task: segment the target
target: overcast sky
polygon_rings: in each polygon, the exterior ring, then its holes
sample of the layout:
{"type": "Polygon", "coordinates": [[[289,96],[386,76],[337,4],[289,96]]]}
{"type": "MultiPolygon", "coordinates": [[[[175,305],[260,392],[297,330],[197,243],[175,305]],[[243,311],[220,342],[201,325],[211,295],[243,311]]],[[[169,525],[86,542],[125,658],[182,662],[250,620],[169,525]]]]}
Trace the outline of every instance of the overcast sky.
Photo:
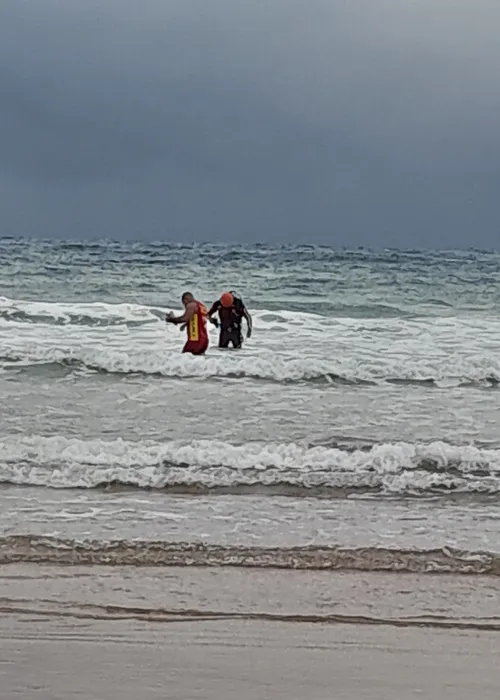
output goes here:
{"type": "Polygon", "coordinates": [[[500,247],[500,4],[499,0],[100,0],[0,0],[0,234],[74,238],[93,237],[292,242],[314,242],[341,245],[462,247],[500,247]]]}

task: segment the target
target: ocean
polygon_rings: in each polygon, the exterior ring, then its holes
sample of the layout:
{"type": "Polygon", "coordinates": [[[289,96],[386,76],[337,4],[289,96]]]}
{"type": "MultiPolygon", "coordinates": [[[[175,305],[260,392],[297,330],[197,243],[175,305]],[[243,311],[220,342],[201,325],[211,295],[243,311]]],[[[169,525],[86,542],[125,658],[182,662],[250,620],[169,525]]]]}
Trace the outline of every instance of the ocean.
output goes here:
{"type": "Polygon", "coordinates": [[[40,241],[0,238],[0,562],[83,565],[239,567],[243,568],[477,574],[500,574],[500,429],[500,255],[482,251],[338,250],[310,245],[296,246],[40,241]],[[254,332],[241,351],[219,351],[216,329],[210,329],[210,349],[205,357],[181,356],[185,333],[163,322],[167,310],[181,311],[181,293],[191,291],[208,306],[227,288],[239,291],[254,319],[254,332]]]}

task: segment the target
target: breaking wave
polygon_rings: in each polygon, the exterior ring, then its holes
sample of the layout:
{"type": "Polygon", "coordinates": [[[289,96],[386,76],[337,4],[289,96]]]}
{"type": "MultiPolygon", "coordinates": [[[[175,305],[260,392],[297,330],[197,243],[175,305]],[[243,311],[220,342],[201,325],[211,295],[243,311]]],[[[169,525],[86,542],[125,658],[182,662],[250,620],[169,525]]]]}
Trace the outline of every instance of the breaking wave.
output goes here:
{"type": "Polygon", "coordinates": [[[164,316],[164,311],[158,308],[129,303],[113,304],[101,302],[87,303],[40,302],[10,299],[5,297],[0,297],[0,320],[31,324],[42,324],[60,326],[70,325],[96,327],[125,325],[132,327],[156,322],[164,316]]]}
{"type": "MultiPolygon", "coordinates": [[[[123,324],[130,325],[139,325],[153,321],[164,316],[163,307],[124,303],[86,302],[73,303],[57,302],[44,302],[12,299],[0,296],[0,319],[22,323],[40,323],[52,325],[108,326],[123,324]]],[[[390,319],[415,317],[415,313],[395,306],[374,303],[370,304],[354,304],[346,303],[316,302],[314,306],[315,314],[362,319],[370,319],[385,318],[390,319]]],[[[311,305],[307,297],[304,301],[288,300],[285,304],[288,312],[297,312],[307,314],[311,305]]],[[[284,301],[268,301],[265,309],[261,309],[259,313],[274,315],[282,311],[284,301]]],[[[308,279],[299,287],[303,290],[307,289],[308,279]]],[[[177,300],[170,300],[177,306],[177,300]]]]}
{"type": "Polygon", "coordinates": [[[116,486],[145,489],[169,489],[182,492],[202,491],[229,492],[258,492],[262,494],[327,495],[358,493],[421,497],[439,494],[498,494],[500,490],[500,449],[489,449],[468,445],[452,445],[444,442],[420,443],[385,443],[353,448],[255,442],[237,445],[215,440],[199,440],[188,443],[170,442],[111,440],[86,440],[56,436],[11,436],[0,440],[0,482],[21,485],[34,485],[60,489],[75,488],[89,489],[116,486]]]}
{"type": "MultiPolygon", "coordinates": [[[[286,382],[302,381],[327,384],[344,383],[353,384],[374,383],[370,377],[356,376],[356,372],[345,372],[327,360],[316,362],[302,355],[301,350],[292,354],[266,353],[267,342],[262,343],[259,355],[231,357],[212,348],[208,356],[204,359],[181,356],[182,339],[166,330],[163,319],[166,309],[130,304],[86,303],[73,304],[19,301],[0,298],[0,322],[18,322],[8,326],[0,348],[0,363],[7,369],[24,373],[50,371],[82,371],[120,376],[133,375],[174,378],[247,378],[265,381],[286,382]],[[117,327],[128,329],[148,325],[146,330],[136,329],[135,333],[117,333],[117,327]],[[43,333],[35,328],[29,333],[29,324],[43,323],[43,333]],[[115,326],[113,330],[106,334],[106,326],[115,326]]],[[[290,320],[297,325],[297,316],[288,312],[275,313],[264,311],[258,313],[258,324],[262,329],[283,331],[290,320]]],[[[313,333],[319,317],[302,313],[299,324],[304,331],[313,333]]]]}
{"type": "Polygon", "coordinates": [[[399,384],[446,388],[462,386],[493,388],[500,384],[500,366],[497,350],[500,339],[500,325],[496,319],[440,318],[414,319],[326,317],[309,313],[295,313],[288,310],[263,310],[254,312],[255,334],[242,353],[223,353],[215,347],[216,331],[211,330],[212,344],[205,358],[181,357],[182,336],[164,323],[165,307],[135,304],[35,302],[0,298],[0,365],[1,369],[24,373],[50,371],[111,374],[116,376],[141,375],[148,377],[186,378],[239,378],[282,383],[304,382],[325,385],[399,384]]]}
{"type": "Polygon", "coordinates": [[[289,547],[229,546],[201,543],[136,540],[123,540],[105,541],[85,539],[64,539],[48,536],[12,535],[0,538],[0,565],[22,562],[27,563],[69,565],[172,566],[272,568],[302,570],[322,570],[438,574],[487,575],[500,576],[500,556],[486,551],[471,551],[447,548],[421,550],[417,549],[395,549],[380,547],[350,548],[338,546],[322,546],[312,545],[289,547]]]}
{"type": "Polygon", "coordinates": [[[382,365],[369,359],[353,358],[328,359],[287,357],[263,352],[257,356],[223,352],[213,348],[205,358],[195,358],[180,355],[178,349],[174,351],[136,348],[124,349],[103,346],[92,348],[53,348],[26,344],[25,346],[8,349],[0,353],[0,362],[4,370],[13,370],[24,373],[54,370],[84,372],[122,376],[134,375],[154,378],[201,379],[231,378],[280,383],[307,383],[325,385],[400,385],[405,386],[495,388],[500,384],[500,369],[496,366],[487,367],[463,362],[456,366],[448,365],[438,366],[409,359],[406,364],[402,363],[382,365]]]}

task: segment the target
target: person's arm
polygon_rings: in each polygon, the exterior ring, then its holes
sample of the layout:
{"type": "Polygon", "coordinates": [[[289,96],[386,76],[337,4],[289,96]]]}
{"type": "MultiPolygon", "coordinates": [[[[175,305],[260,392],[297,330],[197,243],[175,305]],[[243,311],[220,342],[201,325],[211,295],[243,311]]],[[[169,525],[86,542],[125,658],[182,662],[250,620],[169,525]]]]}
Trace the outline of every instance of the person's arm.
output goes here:
{"type": "Polygon", "coordinates": [[[221,305],[219,300],[215,302],[214,303],[208,312],[207,316],[210,323],[211,323],[216,327],[220,326],[217,320],[212,318],[212,317],[215,313],[219,311],[221,305]]]}
{"type": "Polygon", "coordinates": [[[242,312],[245,319],[247,323],[247,338],[251,338],[253,326],[252,322],[252,318],[245,306],[243,306],[242,312]]]}
{"type": "Polygon", "coordinates": [[[166,320],[168,322],[176,325],[189,323],[195,314],[197,310],[197,306],[196,302],[191,302],[186,306],[185,311],[182,315],[177,317],[172,314],[167,315],[166,320]]]}
{"type": "Polygon", "coordinates": [[[220,306],[220,301],[215,301],[208,312],[208,317],[210,318],[219,310],[220,306]]]}

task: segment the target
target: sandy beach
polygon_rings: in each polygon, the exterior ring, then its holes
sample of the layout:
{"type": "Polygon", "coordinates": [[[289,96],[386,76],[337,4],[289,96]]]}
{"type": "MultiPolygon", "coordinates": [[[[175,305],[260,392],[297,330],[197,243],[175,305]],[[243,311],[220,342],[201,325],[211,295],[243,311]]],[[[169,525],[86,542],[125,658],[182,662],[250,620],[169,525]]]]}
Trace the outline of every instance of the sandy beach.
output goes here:
{"type": "Polygon", "coordinates": [[[190,700],[194,698],[247,700],[261,698],[296,700],[358,699],[369,700],[409,700],[413,698],[469,700],[473,697],[483,700],[497,700],[499,687],[497,661],[500,648],[497,635],[442,631],[396,630],[341,625],[333,627],[304,624],[237,622],[195,622],[145,625],[132,620],[106,624],[94,620],[78,631],[69,621],[31,619],[29,632],[20,619],[13,616],[2,631],[1,647],[2,667],[0,672],[2,697],[44,700],[116,700],[157,699],[190,700]]]}
{"type": "Polygon", "coordinates": [[[486,700],[499,698],[500,676],[497,660],[500,652],[500,620],[494,615],[498,581],[491,577],[266,571],[190,568],[75,567],[11,565],[2,567],[0,582],[2,621],[0,636],[0,684],[2,700],[65,700],[71,697],[80,700],[221,699],[286,698],[290,700],[362,699],[371,700],[441,699],[486,700]]]}

